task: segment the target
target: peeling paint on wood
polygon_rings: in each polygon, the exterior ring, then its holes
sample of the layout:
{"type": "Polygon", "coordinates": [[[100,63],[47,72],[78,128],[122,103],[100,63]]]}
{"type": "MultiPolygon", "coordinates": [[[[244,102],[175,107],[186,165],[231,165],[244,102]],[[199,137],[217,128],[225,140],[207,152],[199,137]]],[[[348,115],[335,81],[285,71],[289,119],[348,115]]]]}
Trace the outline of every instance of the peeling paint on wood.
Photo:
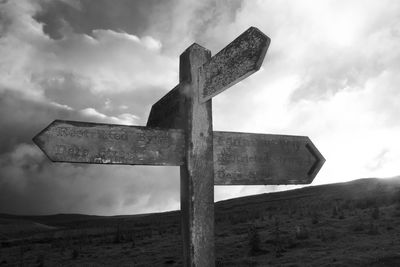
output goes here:
{"type": "Polygon", "coordinates": [[[52,161],[59,162],[110,164],[171,165],[182,165],[184,162],[184,139],[182,131],[169,129],[170,130],[132,126],[126,126],[106,124],[56,120],[35,137],[34,141],[52,161]]]}
{"type": "Polygon", "coordinates": [[[204,102],[225,90],[258,70],[262,63],[270,43],[270,38],[263,34],[261,31],[254,27],[251,27],[219,52],[208,62],[203,67],[205,75],[204,77],[205,81],[204,87],[201,89],[200,98],[200,102],[204,102]]]}
{"type": "Polygon", "coordinates": [[[214,152],[214,180],[215,185],[268,185],[291,184],[308,184],[312,182],[325,160],[308,137],[302,136],[277,135],[228,132],[214,132],[213,144],[214,152]]]}

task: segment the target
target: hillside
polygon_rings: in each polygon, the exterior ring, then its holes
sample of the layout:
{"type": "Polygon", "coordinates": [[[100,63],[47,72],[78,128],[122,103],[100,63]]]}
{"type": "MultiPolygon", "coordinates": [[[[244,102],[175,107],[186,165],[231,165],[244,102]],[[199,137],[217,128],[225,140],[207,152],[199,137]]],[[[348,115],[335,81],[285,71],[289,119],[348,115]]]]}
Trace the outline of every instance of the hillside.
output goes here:
{"type": "MultiPolygon", "coordinates": [[[[217,266],[400,266],[400,177],[389,179],[359,179],[351,182],[307,187],[295,190],[250,196],[227,200],[216,203],[215,215],[216,227],[216,248],[217,266]]],[[[76,214],[63,214],[43,216],[21,216],[0,214],[0,266],[11,266],[21,264],[25,266],[78,266],[82,265],[95,266],[133,266],[180,266],[181,258],[181,244],[179,211],[161,213],[125,216],[99,216],[76,214]]]]}

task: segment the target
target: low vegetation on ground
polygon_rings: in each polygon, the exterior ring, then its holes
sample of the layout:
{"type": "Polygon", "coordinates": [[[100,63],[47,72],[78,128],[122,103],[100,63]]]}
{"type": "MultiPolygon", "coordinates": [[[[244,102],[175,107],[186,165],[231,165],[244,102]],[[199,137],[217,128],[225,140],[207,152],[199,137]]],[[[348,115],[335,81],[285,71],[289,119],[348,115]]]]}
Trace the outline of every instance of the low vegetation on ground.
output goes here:
{"type": "MultiPolygon", "coordinates": [[[[215,210],[216,266],[400,266],[400,178],[394,179],[362,179],[347,183],[316,186],[276,193],[258,195],[218,202],[215,210]]],[[[181,266],[181,234],[179,211],[156,214],[108,217],[67,214],[47,216],[28,216],[0,215],[0,266],[181,266]]]]}

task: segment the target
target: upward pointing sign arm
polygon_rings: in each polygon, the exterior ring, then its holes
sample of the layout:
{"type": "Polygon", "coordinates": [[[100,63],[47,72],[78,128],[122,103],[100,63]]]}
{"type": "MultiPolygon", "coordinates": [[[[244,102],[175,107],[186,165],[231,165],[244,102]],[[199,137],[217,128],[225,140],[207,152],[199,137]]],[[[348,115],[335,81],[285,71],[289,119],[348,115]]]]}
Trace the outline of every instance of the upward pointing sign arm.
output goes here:
{"type": "Polygon", "coordinates": [[[270,38],[254,27],[251,27],[219,52],[208,62],[204,65],[202,67],[205,74],[205,82],[199,96],[202,103],[206,101],[260,69],[262,63],[270,43],[270,38]]]}

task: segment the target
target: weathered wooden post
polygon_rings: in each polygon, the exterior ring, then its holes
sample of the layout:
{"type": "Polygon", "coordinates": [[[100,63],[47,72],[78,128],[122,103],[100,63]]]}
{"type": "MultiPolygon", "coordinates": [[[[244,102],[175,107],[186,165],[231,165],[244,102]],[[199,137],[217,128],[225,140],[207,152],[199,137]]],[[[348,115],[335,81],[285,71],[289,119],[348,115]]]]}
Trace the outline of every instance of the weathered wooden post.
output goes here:
{"type": "Polygon", "coordinates": [[[196,44],[189,47],[180,57],[180,83],[152,106],[146,127],[116,125],[56,120],[32,139],[52,161],[109,164],[117,164],[166,165],[181,166],[181,200],[183,251],[183,262],[185,266],[209,267],[215,265],[214,238],[214,185],[308,184],[312,182],[325,160],[308,137],[300,136],[223,132],[213,132],[211,98],[259,69],[269,46],[270,39],[257,29],[251,27],[213,57],[208,50],[196,44]]]}
{"type": "Polygon", "coordinates": [[[185,266],[214,266],[214,188],[212,123],[211,99],[203,103],[199,103],[199,94],[201,86],[200,82],[204,80],[199,76],[204,75],[201,66],[211,59],[211,52],[197,44],[192,44],[180,57],[180,83],[182,84],[185,98],[184,111],[185,118],[183,127],[185,134],[185,164],[180,167],[181,177],[181,208],[182,224],[183,246],[183,259],[185,266]]]}

